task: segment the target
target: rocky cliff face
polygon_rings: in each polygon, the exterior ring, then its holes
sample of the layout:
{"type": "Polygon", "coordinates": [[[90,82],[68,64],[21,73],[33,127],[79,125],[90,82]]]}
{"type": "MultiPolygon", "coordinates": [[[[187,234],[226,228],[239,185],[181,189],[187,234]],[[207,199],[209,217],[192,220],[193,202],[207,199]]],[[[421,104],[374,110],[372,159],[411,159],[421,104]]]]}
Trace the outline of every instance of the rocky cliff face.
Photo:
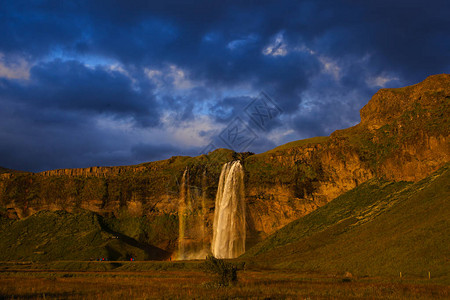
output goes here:
{"type": "Polygon", "coordinates": [[[247,225],[250,246],[281,227],[327,203],[336,197],[373,177],[383,177],[390,180],[416,181],[422,179],[449,161],[450,75],[443,74],[428,77],[424,82],[404,88],[379,90],[361,111],[361,123],[348,129],[336,131],[328,137],[322,137],[289,143],[259,155],[239,154],[222,148],[210,154],[197,157],[174,157],[168,160],[123,167],[96,167],[81,169],[68,169],[48,171],[36,174],[7,172],[0,175],[0,205],[4,207],[0,213],[13,217],[23,218],[40,210],[47,210],[84,208],[106,215],[116,215],[124,211],[135,216],[147,215],[176,214],[179,194],[179,182],[186,166],[190,172],[192,195],[206,195],[208,209],[207,226],[211,226],[217,182],[222,164],[233,159],[243,160],[246,177],[247,225]]]}
{"type": "Polygon", "coordinates": [[[376,93],[366,106],[361,109],[361,123],[351,128],[334,132],[329,138],[307,140],[287,147],[282,146],[266,153],[252,156],[246,160],[246,168],[249,172],[248,193],[250,211],[255,231],[266,233],[272,232],[293,220],[312,211],[351,189],[373,177],[381,177],[396,181],[417,181],[423,179],[449,161],[450,105],[450,74],[429,76],[425,81],[409,87],[394,89],[383,89],[376,93]]]}
{"type": "Polygon", "coordinates": [[[379,163],[378,174],[393,180],[399,180],[416,181],[424,178],[441,166],[445,162],[449,160],[449,139],[450,75],[444,74],[431,76],[421,83],[408,87],[396,89],[383,89],[376,93],[372,99],[361,111],[361,126],[367,128],[373,134],[372,143],[382,143],[382,138],[391,140],[391,152],[379,163]]]}

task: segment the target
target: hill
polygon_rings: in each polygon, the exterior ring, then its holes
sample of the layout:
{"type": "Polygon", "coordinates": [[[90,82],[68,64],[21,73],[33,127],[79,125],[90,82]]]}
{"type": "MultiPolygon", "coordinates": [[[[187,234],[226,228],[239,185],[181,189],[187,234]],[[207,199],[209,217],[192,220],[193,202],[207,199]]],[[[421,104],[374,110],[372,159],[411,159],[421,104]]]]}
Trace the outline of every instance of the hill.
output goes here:
{"type": "Polygon", "coordinates": [[[299,269],[303,271],[336,273],[341,274],[348,272],[358,276],[398,276],[400,272],[409,277],[427,277],[430,270],[432,276],[449,279],[450,211],[450,163],[418,183],[404,182],[391,182],[380,179],[373,179],[342,195],[324,206],[284,227],[250,250],[243,257],[253,264],[263,267],[299,269]]]}
{"type": "Polygon", "coordinates": [[[110,260],[126,260],[132,257],[141,260],[148,259],[159,260],[168,258],[169,254],[161,249],[139,242],[131,237],[115,231],[110,228],[108,221],[89,211],[81,211],[74,213],[70,213],[63,211],[42,211],[22,220],[10,220],[0,217],[0,261],[18,260],[35,261],[70,260],[93,260],[106,257],[110,260]]]}

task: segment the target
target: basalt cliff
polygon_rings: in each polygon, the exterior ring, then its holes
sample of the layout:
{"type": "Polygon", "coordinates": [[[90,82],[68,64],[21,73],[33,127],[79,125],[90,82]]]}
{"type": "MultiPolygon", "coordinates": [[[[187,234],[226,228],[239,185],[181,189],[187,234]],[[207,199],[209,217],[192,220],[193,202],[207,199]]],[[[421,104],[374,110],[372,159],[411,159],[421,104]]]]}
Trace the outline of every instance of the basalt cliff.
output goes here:
{"type": "Polygon", "coordinates": [[[375,177],[393,181],[418,181],[426,177],[449,161],[450,74],[433,75],[416,85],[400,88],[379,90],[361,110],[361,122],[353,127],[333,132],[329,137],[320,137],[288,143],[262,154],[238,153],[225,149],[218,149],[208,154],[195,157],[173,157],[169,159],[132,166],[52,170],[39,173],[18,172],[0,168],[0,215],[12,219],[25,218],[42,210],[65,210],[69,212],[84,209],[108,218],[146,219],[145,225],[153,230],[133,233],[136,240],[156,246],[170,252],[176,248],[177,227],[169,225],[177,222],[177,217],[181,179],[186,169],[189,174],[187,188],[195,206],[198,198],[206,203],[206,230],[211,234],[214,210],[214,200],[222,165],[230,160],[241,159],[245,172],[245,184],[247,235],[247,243],[251,246],[288,223],[313,211],[346,192],[375,177]]]}

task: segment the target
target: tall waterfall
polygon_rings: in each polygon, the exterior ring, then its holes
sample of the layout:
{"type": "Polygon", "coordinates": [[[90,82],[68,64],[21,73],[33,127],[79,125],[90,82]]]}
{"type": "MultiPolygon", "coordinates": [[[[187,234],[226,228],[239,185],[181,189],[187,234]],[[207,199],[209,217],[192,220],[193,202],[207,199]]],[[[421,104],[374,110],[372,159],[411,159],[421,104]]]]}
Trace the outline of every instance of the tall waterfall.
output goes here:
{"type": "Polygon", "coordinates": [[[211,248],[213,255],[218,258],[234,258],[239,256],[245,252],[245,241],[246,237],[245,218],[245,213],[244,172],[240,161],[234,161],[225,164],[222,169],[219,182],[216,198],[214,219],[213,228],[213,238],[211,248]]]}
{"type": "Polygon", "coordinates": [[[206,227],[206,215],[207,211],[206,204],[206,171],[203,172],[201,188],[190,184],[193,178],[190,175],[190,171],[186,168],[181,179],[178,203],[179,233],[178,242],[178,249],[176,257],[177,260],[196,259],[204,259],[208,253],[207,247],[209,240],[207,242],[206,227]]]}
{"type": "Polygon", "coordinates": [[[189,188],[187,184],[189,180],[188,176],[189,176],[187,167],[183,174],[181,182],[179,202],[178,208],[179,226],[178,250],[178,256],[177,258],[181,260],[185,259],[186,245],[186,238],[185,234],[186,232],[186,228],[187,214],[190,209],[190,199],[189,188]]]}

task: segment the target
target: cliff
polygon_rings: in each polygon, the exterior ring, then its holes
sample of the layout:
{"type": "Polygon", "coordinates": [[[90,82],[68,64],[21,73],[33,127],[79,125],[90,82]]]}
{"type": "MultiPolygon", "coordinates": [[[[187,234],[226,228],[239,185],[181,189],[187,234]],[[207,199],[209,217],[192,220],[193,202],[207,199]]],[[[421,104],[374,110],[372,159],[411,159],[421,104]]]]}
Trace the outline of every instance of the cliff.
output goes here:
{"type": "MultiPolygon", "coordinates": [[[[133,217],[149,216],[176,215],[179,195],[179,183],[184,170],[188,167],[190,174],[189,186],[193,198],[206,197],[208,209],[207,223],[209,231],[214,210],[214,199],[221,167],[225,162],[235,159],[242,159],[245,171],[248,239],[249,247],[290,222],[315,210],[342,194],[375,177],[393,181],[417,181],[424,178],[449,161],[449,126],[450,74],[429,76],[425,81],[412,86],[395,89],[381,89],[361,110],[361,123],[348,129],[335,131],[330,136],[292,142],[261,154],[239,153],[224,149],[196,157],[179,157],[132,166],[53,170],[40,173],[24,173],[2,172],[0,179],[0,214],[12,218],[23,218],[42,210],[65,210],[70,211],[82,208],[107,216],[119,216],[125,213],[133,217]]],[[[169,251],[174,243],[159,241],[157,246],[169,251]]]]}
{"type": "Polygon", "coordinates": [[[446,165],[419,182],[392,182],[377,178],[373,178],[335,199],[326,205],[282,228],[245,253],[244,258],[249,266],[256,265],[260,268],[280,268],[342,275],[347,272],[357,277],[370,276],[390,276],[397,279],[400,271],[410,278],[426,278],[429,272],[447,284],[450,278],[448,270],[448,246],[450,242],[450,163],[446,165]]]}
{"type": "Polygon", "coordinates": [[[425,81],[409,87],[394,89],[383,89],[376,93],[366,106],[361,109],[361,123],[353,127],[332,133],[330,137],[323,137],[289,143],[262,154],[251,156],[245,162],[245,167],[248,173],[247,195],[250,214],[256,230],[266,233],[272,232],[293,220],[314,210],[349,190],[374,177],[382,178],[393,181],[419,181],[427,176],[449,161],[450,75],[445,74],[428,77],[425,81]]]}

